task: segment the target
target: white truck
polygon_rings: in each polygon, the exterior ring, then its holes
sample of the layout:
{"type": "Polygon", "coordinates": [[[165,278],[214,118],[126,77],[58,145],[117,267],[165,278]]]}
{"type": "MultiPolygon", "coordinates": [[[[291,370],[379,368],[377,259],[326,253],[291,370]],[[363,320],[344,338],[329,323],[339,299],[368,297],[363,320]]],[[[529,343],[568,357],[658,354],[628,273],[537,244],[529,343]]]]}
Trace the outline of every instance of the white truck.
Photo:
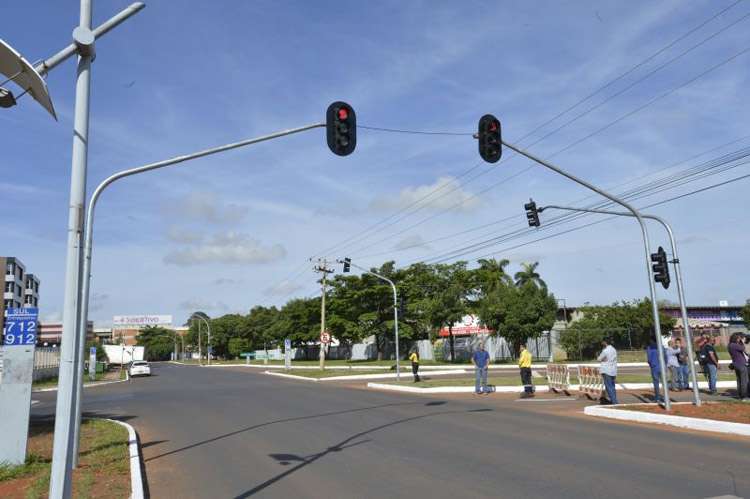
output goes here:
{"type": "Polygon", "coordinates": [[[107,356],[110,364],[127,364],[137,360],[144,360],[145,347],[141,346],[106,345],[102,345],[107,356]]]}

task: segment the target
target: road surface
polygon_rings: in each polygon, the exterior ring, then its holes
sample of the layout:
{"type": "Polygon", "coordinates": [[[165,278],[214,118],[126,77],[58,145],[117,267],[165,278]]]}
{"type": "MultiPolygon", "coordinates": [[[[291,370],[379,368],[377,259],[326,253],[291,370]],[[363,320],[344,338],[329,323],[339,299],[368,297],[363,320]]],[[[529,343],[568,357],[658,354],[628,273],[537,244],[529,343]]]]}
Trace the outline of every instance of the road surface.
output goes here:
{"type": "MultiPolygon", "coordinates": [[[[581,401],[519,402],[510,397],[465,395],[425,396],[379,392],[345,386],[287,380],[244,369],[154,364],[154,376],[85,390],[86,413],[120,418],[134,425],[140,435],[149,491],[153,498],[240,498],[253,497],[292,498],[477,497],[624,498],[645,497],[704,498],[726,495],[750,498],[750,439],[706,435],[593,419],[580,414],[581,401]]],[[[54,393],[35,393],[34,416],[50,415],[54,410],[54,393]]]]}

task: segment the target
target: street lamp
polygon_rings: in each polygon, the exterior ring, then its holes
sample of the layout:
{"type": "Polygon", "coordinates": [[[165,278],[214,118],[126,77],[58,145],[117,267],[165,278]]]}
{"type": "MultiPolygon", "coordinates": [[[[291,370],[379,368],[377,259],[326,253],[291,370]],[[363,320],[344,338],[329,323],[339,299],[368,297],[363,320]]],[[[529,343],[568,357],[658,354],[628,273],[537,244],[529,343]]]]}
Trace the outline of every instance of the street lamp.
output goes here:
{"type": "Polygon", "coordinates": [[[400,381],[400,371],[399,348],[398,316],[398,305],[397,290],[395,284],[390,279],[371,271],[369,271],[351,262],[351,259],[347,258],[338,261],[339,263],[343,263],[345,266],[345,272],[348,266],[352,266],[362,271],[363,273],[371,275],[388,283],[392,287],[394,302],[394,324],[395,346],[396,368],[397,381],[400,381]]]}
{"type": "MultiPolygon", "coordinates": [[[[676,240],[671,226],[662,218],[654,215],[642,214],[642,218],[654,220],[661,224],[665,229],[668,235],[671,245],[677,286],[679,303],[684,326],[693,388],[693,398],[695,406],[700,406],[701,402],[697,382],[697,377],[695,369],[692,335],[689,324],[685,300],[679,257],[678,257],[676,240]]],[[[632,213],[610,211],[610,210],[591,209],[559,206],[555,205],[549,205],[538,209],[539,213],[547,209],[556,209],[570,211],[604,214],[616,216],[621,216],[634,217],[632,213]]],[[[668,393],[666,385],[666,373],[662,372],[662,382],[664,383],[665,401],[668,399],[668,393]]],[[[661,334],[656,337],[658,344],[661,344],[661,334]]]]}
{"type": "MultiPolygon", "coordinates": [[[[203,315],[195,313],[189,317],[191,321],[197,319],[195,318],[202,320],[206,325],[208,333],[208,340],[207,344],[208,352],[208,365],[210,365],[211,345],[211,337],[210,324],[203,315]]],[[[199,342],[199,364],[201,364],[202,358],[202,352],[200,330],[200,322],[198,322],[199,342]]]]}

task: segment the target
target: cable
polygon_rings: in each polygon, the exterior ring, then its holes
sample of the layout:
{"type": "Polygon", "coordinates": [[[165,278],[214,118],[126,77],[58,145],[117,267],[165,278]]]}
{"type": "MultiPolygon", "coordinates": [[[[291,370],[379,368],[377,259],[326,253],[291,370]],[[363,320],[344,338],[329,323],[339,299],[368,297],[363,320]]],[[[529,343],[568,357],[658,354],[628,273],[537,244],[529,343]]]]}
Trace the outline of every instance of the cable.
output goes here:
{"type": "Polygon", "coordinates": [[[473,133],[469,132],[458,132],[436,131],[407,130],[403,129],[397,129],[378,127],[367,126],[361,125],[357,125],[357,128],[365,129],[369,130],[387,132],[408,134],[431,135],[456,136],[473,136],[473,133]]]}

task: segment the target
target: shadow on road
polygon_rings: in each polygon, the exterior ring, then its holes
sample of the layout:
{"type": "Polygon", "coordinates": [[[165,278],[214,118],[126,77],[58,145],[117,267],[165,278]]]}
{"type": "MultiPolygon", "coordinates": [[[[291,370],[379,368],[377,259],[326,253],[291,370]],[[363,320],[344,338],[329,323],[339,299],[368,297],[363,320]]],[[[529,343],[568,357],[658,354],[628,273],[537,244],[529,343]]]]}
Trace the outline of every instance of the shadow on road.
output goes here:
{"type": "Polygon", "coordinates": [[[425,404],[421,402],[412,402],[385,404],[354,409],[343,410],[312,415],[282,419],[258,424],[243,428],[192,444],[145,459],[145,462],[149,462],[203,445],[246,432],[272,425],[317,418],[365,411],[389,407],[413,405],[436,405],[442,402],[438,401],[425,404]]]}
{"type": "MultiPolygon", "coordinates": [[[[235,497],[235,499],[243,499],[254,495],[305,467],[333,452],[340,452],[351,447],[369,442],[369,439],[352,442],[366,435],[401,424],[430,417],[453,414],[477,413],[492,412],[490,408],[433,412],[401,419],[384,424],[359,432],[320,452],[309,456],[299,456],[292,454],[270,454],[269,457],[276,460],[282,465],[286,466],[295,461],[300,462],[297,465],[279,474],[243,493],[235,497]]],[[[437,404],[432,402],[423,405],[428,406],[437,404]]]]}

